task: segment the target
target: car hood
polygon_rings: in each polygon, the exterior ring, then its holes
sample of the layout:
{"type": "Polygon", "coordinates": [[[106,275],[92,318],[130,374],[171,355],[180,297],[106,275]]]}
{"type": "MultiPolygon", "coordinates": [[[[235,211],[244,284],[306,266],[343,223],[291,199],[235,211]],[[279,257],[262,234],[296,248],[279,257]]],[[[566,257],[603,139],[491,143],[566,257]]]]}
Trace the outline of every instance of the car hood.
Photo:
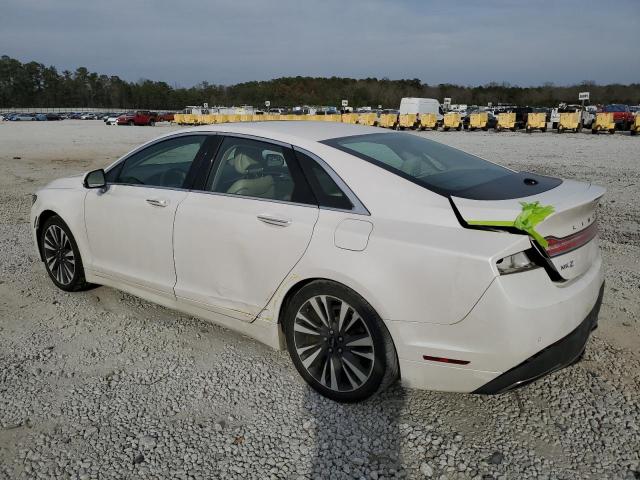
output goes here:
{"type": "Polygon", "coordinates": [[[80,174],[78,175],[61,178],[54,180],[47,184],[45,188],[48,189],[68,189],[83,188],[83,183],[82,185],[84,174],[80,174]]]}
{"type": "Polygon", "coordinates": [[[586,271],[597,256],[597,245],[595,238],[597,232],[596,211],[600,198],[605,194],[605,188],[591,184],[569,180],[565,180],[555,188],[530,196],[504,200],[478,200],[451,196],[451,201],[464,221],[471,227],[492,228],[502,229],[506,228],[519,230],[530,235],[532,239],[550,259],[561,276],[567,280],[577,277],[586,271]]]}

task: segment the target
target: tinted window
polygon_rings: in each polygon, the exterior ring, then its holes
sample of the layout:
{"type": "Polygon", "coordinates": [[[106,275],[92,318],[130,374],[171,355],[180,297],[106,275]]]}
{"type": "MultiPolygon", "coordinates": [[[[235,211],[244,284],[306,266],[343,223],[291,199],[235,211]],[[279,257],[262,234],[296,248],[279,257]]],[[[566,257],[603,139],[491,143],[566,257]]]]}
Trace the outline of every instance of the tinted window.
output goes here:
{"type": "MultiPolygon", "coordinates": [[[[205,136],[182,136],[156,143],[128,157],[120,168],[117,180],[111,183],[157,186],[176,188],[182,187],[191,166],[206,138],[205,136]]],[[[107,175],[108,181],[110,176],[111,172],[107,175]]]]}
{"type": "Polygon", "coordinates": [[[350,210],[354,207],[351,202],[345,194],[322,166],[306,154],[296,151],[296,157],[299,161],[304,173],[310,184],[320,206],[341,209],[350,210]]]}
{"type": "Polygon", "coordinates": [[[278,145],[244,138],[226,137],[220,146],[215,164],[215,169],[209,177],[205,190],[214,192],[307,204],[317,204],[306,181],[293,156],[291,150],[278,145]]]}
{"type": "Polygon", "coordinates": [[[322,142],[370,162],[439,194],[486,200],[513,198],[539,193],[559,185],[561,180],[515,172],[459,150],[416,135],[399,133],[381,133],[330,139],[322,142]],[[529,177],[536,182],[528,182],[529,177]]]}

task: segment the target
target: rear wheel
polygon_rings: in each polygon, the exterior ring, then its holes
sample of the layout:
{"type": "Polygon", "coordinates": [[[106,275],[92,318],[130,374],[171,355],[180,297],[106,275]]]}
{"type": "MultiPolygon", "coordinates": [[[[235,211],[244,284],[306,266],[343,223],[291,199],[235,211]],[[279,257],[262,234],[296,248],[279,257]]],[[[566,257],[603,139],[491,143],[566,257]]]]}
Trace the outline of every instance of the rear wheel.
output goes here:
{"type": "Polygon", "coordinates": [[[41,230],[39,242],[47,273],[57,287],[65,291],[78,291],[90,287],[85,278],[81,256],[74,238],[65,222],[59,216],[55,215],[46,220],[41,230]]]}
{"type": "Polygon", "coordinates": [[[615,134],[615,127],[614,129],[610,129],[609,132],[611,134],[615,134]]]}
{"type": "Polygon", "coordinates": [[[287,306],[283,319],[288,351],[297,370],[310,386],[325,397],[341,402],[355,402],[364,400],[384,389],[397,379],[399,370],[396,352],[390,335],[384,324],[373,308],[359,295],[350,289],[334,282],[322,280],[310,283],[297,292],[287,306]]]}

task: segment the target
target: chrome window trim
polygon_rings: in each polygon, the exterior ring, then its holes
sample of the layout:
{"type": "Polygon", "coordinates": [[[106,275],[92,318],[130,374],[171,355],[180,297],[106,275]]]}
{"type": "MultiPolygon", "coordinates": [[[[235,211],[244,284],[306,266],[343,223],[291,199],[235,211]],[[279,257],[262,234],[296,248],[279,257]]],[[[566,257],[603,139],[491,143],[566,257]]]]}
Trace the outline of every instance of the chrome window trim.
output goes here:
{"type": "Polygon", "coordinates": [[[202,194],[218,196],[223,196],[225,197],[259,201],[274,203],[288,205],[305,207],[317,209],[322,208],[315,204],[308,204],[289,201],[250,196],[236,194],[232,194],[221,192],[216,192],[200,190],[190,190],[189,193],[198,194],[202,194]]]}
{"type": "Polygon", "coordinates": [[[317,155],[305,149],[296,146],[292,146],[293,149],[308,156],[318,163],[344,193],[353,205],[353,209],[343,209],[330,207],[320,206],[321,209],[335,211],[352,213],[361,215],[370,216],[371,214],[369,211],[357,196],[337,173],[322,159],[317,155]]]}

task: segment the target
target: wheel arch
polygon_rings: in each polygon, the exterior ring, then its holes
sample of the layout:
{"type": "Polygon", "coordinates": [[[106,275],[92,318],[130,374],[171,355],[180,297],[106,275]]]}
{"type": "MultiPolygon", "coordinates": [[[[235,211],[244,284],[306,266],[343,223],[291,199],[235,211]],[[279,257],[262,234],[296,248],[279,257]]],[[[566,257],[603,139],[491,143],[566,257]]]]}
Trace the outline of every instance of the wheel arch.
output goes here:
{"type": "Polygon", "coordinates": [[[44,262],[44,257],[40,240],[43,227],[47,220],[52,217],[56,216],[60,217],[62,221],[66,223],[62,217],[56,212],[50,209],[45,209],[39,214],[38,219],[36,230],[36,234],[38,250],[40,256],[40,260],[44,262]]]}
{"type": "MultiPolygon", "coordinates": [[[[395,342],[389,328],[387,327],[383,316],[375,306],[374,302],[371,302],[367,296],[362,294],[362,292],[352,286],[340,281],[333,279],[319,276],[317,277],[311,277],[302,279],[291,285],[282,298],[282,300],[277,307],[277,314],[276,321],[281,334],[283,331],[283,321],[286,310],[293,297],[303,288],[311,283],[318,281],[324,281],[333,283],[354,292],[365,300],[377,314],[381,321],[382,325],[390,334],[395,349],[395,342]]],[[[285,338],[283,334],[281,338],[285,338]]]]}

